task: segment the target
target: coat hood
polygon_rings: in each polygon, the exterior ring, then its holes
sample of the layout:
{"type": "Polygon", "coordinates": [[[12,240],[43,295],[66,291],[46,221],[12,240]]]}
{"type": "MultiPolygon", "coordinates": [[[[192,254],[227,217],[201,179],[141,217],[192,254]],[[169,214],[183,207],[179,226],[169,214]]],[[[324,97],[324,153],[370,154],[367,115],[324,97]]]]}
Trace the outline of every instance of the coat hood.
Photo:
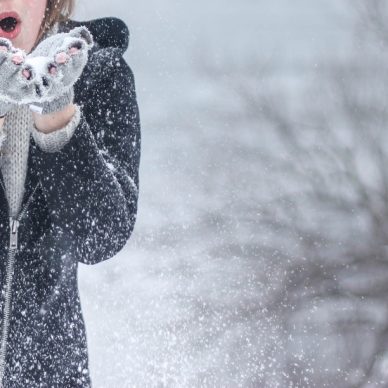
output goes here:
{"type": "Polygon", "coordinates": [[[105,17],[82,22],[69,19],[67,21],[59,23],[58,32],[67,32],[76,27],[81,26],[86,26],[93,36],[95,45],[93,51],[106,48],[114,48],[119,50],[123,54],[128,49],[129,43],[129,29],[123,20],[115,17],[105,17]]]}

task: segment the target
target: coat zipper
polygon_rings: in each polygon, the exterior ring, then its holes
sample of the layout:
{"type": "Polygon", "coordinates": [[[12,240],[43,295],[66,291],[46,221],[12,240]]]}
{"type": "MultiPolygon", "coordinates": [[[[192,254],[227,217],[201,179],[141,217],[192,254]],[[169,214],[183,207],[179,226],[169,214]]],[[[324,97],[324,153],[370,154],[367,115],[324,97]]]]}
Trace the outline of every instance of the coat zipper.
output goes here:
{"type": "MultiPolygon", "coordinates": [[[[9,217],[10,227],[9,244],[8,257],[6,269],[6,287],[4,303],[3,324],[1,332],[0,353],[0,388],[3,388],[3,379],[5,368],[6,349],[7,347],[8,335],[11,307],[11,300],[12,282],[15,256],[18,248],[18,228],[21,220],[25,213],[40,182],[38,182],[22,210],[16,218],[9,217]]],[[[2,186],[5,194],[6,194],[5,188],[3,184],[0,180],[2,186]]],[[[8,200],[7,201],[9,213],[10,211],[8,200]]]]}

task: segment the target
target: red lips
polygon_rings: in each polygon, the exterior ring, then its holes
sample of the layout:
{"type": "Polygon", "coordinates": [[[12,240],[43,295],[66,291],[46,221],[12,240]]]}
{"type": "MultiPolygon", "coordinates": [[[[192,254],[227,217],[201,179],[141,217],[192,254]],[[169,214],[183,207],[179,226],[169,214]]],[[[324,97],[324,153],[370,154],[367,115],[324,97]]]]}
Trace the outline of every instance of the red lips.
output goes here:
{"type": "Polygon", "coordinates": [[[0,14],[0,37],[9,38],[7,39],[12,39],[16,38],[19,34],[21,30],[21,21],[20,17],[17,12],[11,11],[7,12],[4,12],[0,14]]]}

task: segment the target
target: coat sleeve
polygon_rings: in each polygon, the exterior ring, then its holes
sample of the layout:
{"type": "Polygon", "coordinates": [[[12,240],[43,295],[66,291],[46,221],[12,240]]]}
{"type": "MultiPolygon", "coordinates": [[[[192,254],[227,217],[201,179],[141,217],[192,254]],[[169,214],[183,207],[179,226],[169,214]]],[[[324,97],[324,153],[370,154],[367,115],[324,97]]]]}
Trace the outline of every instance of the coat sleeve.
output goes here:
{"type": "Polygon", "coordinates": [[[133,72],[121,55],[109,71],[104,72],[105,76],[98,81],[98,88],[91,94],[80,110],[80,121],[68,142],[56,152],[47,152],[32,141],[32,160],[35,165],[50,214],[52,226],[57,229],[64,240],[68,240],[76,252],[77,260],[86,264],[94,264],[111,258],[123,248],[132,233],[136,219],[139,189],[140,135],[140,121],[133,72]]]}

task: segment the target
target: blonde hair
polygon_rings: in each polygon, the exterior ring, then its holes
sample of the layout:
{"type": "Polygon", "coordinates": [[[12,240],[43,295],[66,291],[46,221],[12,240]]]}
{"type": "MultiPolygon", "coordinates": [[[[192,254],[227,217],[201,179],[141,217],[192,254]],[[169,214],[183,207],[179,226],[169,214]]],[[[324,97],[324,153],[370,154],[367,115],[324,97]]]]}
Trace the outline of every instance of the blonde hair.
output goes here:
{"type": "Polygon", "coordinates": [[[47,0],[46,10],[45,13],[36,42],[38,43],[42,37],[46,32],[52,28],[55,23],[68,20],[74,11],[75,5],[75,0],[47,0]]]}

